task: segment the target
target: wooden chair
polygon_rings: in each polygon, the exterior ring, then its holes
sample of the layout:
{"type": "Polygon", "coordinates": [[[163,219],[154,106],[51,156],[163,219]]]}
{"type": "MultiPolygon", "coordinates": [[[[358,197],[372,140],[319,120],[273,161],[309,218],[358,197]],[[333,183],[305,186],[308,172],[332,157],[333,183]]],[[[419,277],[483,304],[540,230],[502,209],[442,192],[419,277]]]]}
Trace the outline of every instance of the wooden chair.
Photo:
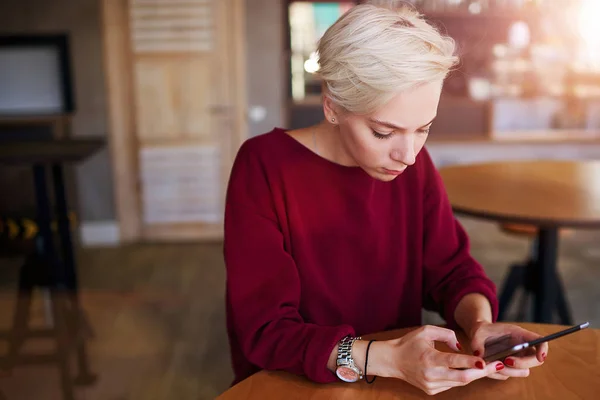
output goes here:
{"type": "MultiPolygon", "coordinates": [[[[518,289],[522,287],[524,291],[520,302],[519,313],[515,321],[526,321],[528,298],[532,293],[537,283],[535,274],[536,252],[538,228],[536,226],[524,224],[505,223],[500,225],[500,230],[507,234],[529,238],[532,242],[529,255],[527,259],[521,262],[512,265],[502,285],[499,295],[499,320],[505,320],[507,311],[518,289]]],[[[564,286],[559,275],[556,279],[558,287],[557,298],[557,310],[562,324],[568,325],[572,325],[572,318],[570,310],[564,294],[564,286]]],[[[563,228],[559,233],[562,236],[570,235],[572,231],[563,228]]]]}

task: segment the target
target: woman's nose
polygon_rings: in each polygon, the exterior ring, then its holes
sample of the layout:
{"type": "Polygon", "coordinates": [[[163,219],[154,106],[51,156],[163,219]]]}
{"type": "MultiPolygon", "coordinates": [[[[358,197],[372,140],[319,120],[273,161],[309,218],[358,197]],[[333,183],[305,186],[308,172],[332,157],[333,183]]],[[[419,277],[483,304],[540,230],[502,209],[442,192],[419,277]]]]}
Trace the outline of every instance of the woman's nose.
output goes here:
{"type": "Polygon", "coordinates": [[[408,166],[415,164],[416,156],[414,146],[414,135],[410,134],[405,134],[403,135],[399,135],[400,140],[396,142],[394,147],[391,153],[391,158],[395,161],[400,162],[408,166]]]}

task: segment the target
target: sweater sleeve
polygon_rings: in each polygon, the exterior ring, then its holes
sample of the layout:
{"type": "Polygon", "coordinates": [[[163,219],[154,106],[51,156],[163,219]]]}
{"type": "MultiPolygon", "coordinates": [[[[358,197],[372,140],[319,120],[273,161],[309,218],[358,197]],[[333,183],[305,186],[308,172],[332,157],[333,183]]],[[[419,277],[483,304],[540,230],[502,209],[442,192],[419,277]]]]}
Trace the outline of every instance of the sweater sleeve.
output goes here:
{"type": "Polygon", "coordinates": [[[471,293],[479,293],[485,296],[491,304],[493,320],[496,321],[498,313],[498,303],[495,285],[486,275],[481,265],[471,256],[469,239],[464,229],[454,216],[443,182],[428,153],[424,150],[425,189],[424,242],[424,304],[426,309],[438,311],[451,329],[459,328],[453,316],[457,305],[464,296],[471,293]]]}
{"type": "Polygon", "coordinates": [[[326,367],[329,357],[337,342],[347,335],[355,335],[351,326],[320,326],[305,322],[299,312],[301,289],[298,271],[294,260],[284,247],[284,238],[279,225],[272,194],[264,164],[249,149],[246,142],[239,151],[231,173],[227,194],[225,212],[224,254],[226,266],[226,288],[229,317],[232,322],[231,326],[246,359],[259,368],[269,370],[282,370],[304,376],[313,381],[322,383],[333,382],[338,378],[326,367]]]}

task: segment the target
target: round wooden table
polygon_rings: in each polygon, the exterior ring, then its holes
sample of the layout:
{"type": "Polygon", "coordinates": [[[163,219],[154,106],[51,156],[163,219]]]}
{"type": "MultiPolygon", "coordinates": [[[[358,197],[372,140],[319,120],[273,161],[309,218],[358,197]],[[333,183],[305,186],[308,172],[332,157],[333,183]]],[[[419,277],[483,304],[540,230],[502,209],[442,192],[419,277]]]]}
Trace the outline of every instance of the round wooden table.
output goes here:
{"type": "MultiPolygon", "coordinates": [[[[600,162],[548,161],[538,161],[516,162],[511,162],[462,165],[440,168],[440,173],[444,182],[453,210],[457,213],[501,222],[524,223],[538,227],[536,255],[533,277],[534,284],[532,289],[535,296],[534,315],[534,322],[552,323],[553,311],[557,308],[557,304],[563,304],[561,315],[569,314],[556,267],[557,261],[558,237],[559,229],[565,227],[588,228],[600,228],[600,162]]],[[[562,324],[571,324],[570,317],[561,318],[562,324]]]]}
{"type": "MultiPolygon", "coordinates": [[[[566,336],[551,342],[548,357],[544,365],[531,370],[530,376],[526,378],[511,378],[505,381],[499,381],[486,378],[473,382],[467,386],[454,388],[436,395],[434,399],[458,399],[465,400],[474,399],[499,400],[516,399],[565,400],[572,399],[587,400],[597,399],[600,394],[600,331],[589,328],[580,332],[566,336]]],[[[309,399],[313,400],[328,399],[402,399],[404,400],[433,398],[406,382],[395,379],[378,377],[373,385],[368,385],[363,381],[353,384],[338,382],[330,384],[319,384],[311,382],[302,377],[283,372],[261,371],[231,388],[217,399],[230,400],[309,399]]],[[[564,326],[535,324],[518,324],[530,330],[545,335],[564,329],[564,326]]],[[[365,337],[382,340],[400,337],[412,329],[406,329],[370,335],[365,337]]],[[[468,343],[462,333],[457,334],[466,352],[470,351],[468,343]]],[[[451,351],[440,344],[439,349],[443,351],[451,351]]]]}

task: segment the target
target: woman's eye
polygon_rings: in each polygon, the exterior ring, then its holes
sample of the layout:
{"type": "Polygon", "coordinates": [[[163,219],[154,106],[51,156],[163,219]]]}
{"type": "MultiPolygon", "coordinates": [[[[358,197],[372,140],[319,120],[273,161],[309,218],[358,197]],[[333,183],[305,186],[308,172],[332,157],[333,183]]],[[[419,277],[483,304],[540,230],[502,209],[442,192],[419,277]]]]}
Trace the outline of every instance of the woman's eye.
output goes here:
{"type": "Polygon", "coordinates": [[[386,134],[380,133],[376,131],[373,131],[373,134],[376,138],[381,139],[385,139],[390,137],[392,135],[390,134],[386,134]]]}
{"type": "Polygon", "coordinates": [[[425,129],[418,132],[425,135],[426,135],[430,133],[430,128],[425,129]]]}

